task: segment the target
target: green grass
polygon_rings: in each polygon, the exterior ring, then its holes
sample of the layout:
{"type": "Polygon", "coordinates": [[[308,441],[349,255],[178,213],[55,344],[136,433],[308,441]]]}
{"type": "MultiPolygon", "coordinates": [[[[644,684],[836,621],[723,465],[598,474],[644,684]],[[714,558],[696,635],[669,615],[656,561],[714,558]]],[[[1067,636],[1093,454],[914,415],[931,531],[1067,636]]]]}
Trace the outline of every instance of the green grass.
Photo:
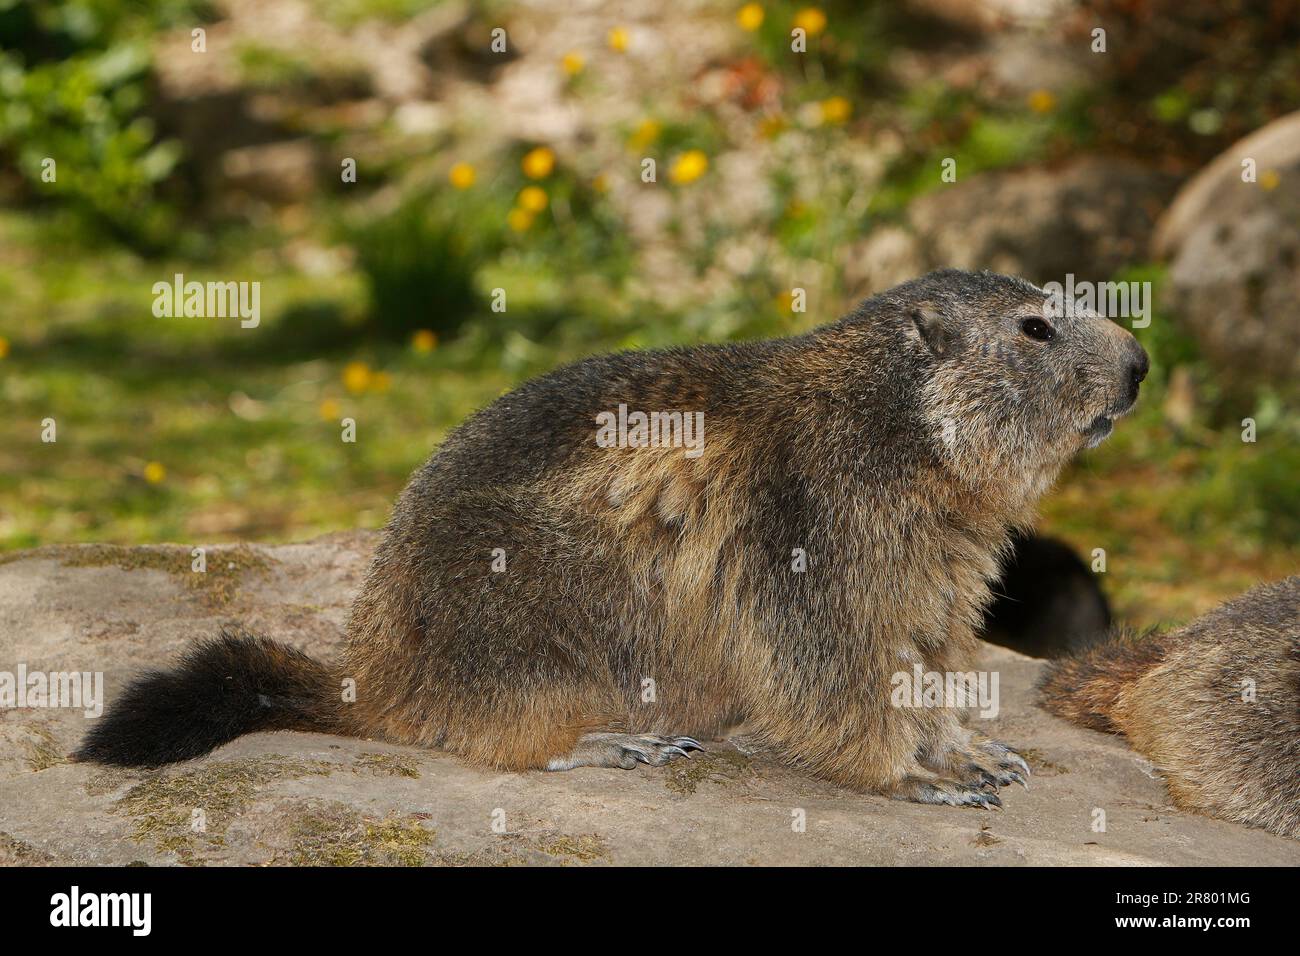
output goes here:
{"type": "Polygon", "coordinates": [[[0,330],[11,346],[0,381],[8,412],[0,426],[0,542],[11,548],[46,542],[103,540],[121,542],[291,538],[339,527],[381,525],[394,493],[447,429],[512,382],[487,349],[451,345],[428,354],[417,353],[407,344],[369,340],[337,318],[342,340],[328,353],[304,355],[296,337],[280,333],[284,323],[306,304],[328,302],[324,316],[359,315],[366,308],[363,284],[355,273],[328,280],[278,270],[266,275],[250,262],[195,269],[185,264],[149,263],[125,255],[32,261],[6,272],[1,289],[9,302],[0,330]],[[261,280],[263,320],[257,329],[241,329],[234,319],[154,318],[150,287],[178,269],[188,277],[261,280]],[[362,363],[374,373],[367,388],[350,392],[343,375],[350,363],[362,363]],[[342,443],[339,419],[356,419],[358,441],[342,443]],[[57,442],[41,442],[42,420],[56,420],[57,442]],[[161,482],[145,480],[151,461],[166,469],[161,482]]]}

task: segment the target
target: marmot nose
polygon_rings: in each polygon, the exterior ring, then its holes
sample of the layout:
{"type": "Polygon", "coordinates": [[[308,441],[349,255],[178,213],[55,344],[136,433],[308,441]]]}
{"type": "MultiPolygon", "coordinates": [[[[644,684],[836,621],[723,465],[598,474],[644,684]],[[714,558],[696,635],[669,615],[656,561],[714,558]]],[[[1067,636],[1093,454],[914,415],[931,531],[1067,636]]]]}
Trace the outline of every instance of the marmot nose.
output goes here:
{"type": "Polygon", "coordinates": [[[1149,357],[1145,350],[1139,345],[1136,358],[1131,362],[1130,369],[1130,377],[1132,382],[1135,386],[1143,381],[1149,372],[1150,364],[1149,357]]]}
{"type": "Polygon", "coordinates": [[[1137,400],[1140,384],[1148,374],[1150,365],[1149,357],[1145,350],[1134,339],[1132,343],[1133,353],[1130,359],[1128,370],[1129,374],[1129,385],[1127,399],[1127,408],[1131,408],[1137,400]]]}

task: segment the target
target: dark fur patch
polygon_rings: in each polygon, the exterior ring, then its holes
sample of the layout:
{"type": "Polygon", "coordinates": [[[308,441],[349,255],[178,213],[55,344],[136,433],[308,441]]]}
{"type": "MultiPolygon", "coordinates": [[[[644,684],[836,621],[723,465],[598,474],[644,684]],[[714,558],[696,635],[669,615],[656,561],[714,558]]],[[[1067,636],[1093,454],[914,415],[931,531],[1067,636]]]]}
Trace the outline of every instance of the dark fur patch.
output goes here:
{"type": "Polygon", "coordinates": [[[329,669],[293,648],[236,630],[223,630],[219,638],[203,641],[187,652],[175,670],[150,672],[129,683],[108,713],[97,721],[73,756],[75,760],[127,766],[154,766],[198,757],[243,734],[274,729],[333,730],[328,699],[332,688],[329,669]]]}
{"type": "Polygon", "coordinates": [[[995,598],[984,614],[984,639],[1035,657],[1054,658],[1084,650],[1103,641],[1111,627],[1112,619],[1109,605],[1097,582],[1097,577],[1069,546],[1058,540],[1033,534],[1014,534],[1012,540],[1013,551],[1003,564],[1002,576],[991,588],[995,598]]]}

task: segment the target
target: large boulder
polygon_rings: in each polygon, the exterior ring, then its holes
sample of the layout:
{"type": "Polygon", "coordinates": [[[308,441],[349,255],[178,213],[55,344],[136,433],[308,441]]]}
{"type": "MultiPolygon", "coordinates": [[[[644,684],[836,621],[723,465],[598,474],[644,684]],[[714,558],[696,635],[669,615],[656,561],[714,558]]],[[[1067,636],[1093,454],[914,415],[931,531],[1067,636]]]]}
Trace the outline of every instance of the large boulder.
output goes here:
{"type": "Polygon", "coordinates": [[[856,294],[871,294],[928,269],[948,267],[991,270],[1023,276],[1037,283],[1064,282],[1068,273],[1077,281],[1105,281],[1122,267],[1144,261],[1156,219],[1177,187],[1176,178],[1128,161],[1108,158],[1085,158],[1059,168],[1030,168],[979,173],[937,188],[917,198],[909,205],[904,224],[879,230],[851,252],[845,278],[856,294]]]}
{"type": "MultiPolygon", "coordinates": [[[[1030,789],[1005,792],[1003,813],[908,804],[848,791],[788,769],[752,747],[741,731],[688,761],[632,771],[585,769],[564,773],[499,773],[473,768],[446,754],[366,740],[283,732],[243,737],[207,757],[159,770],[119,770],[65,761],[90,721],[79,708],[0,710],[0,864],[402,864],[917,864],[1296,865],[1300,843],[1173,809],[1160,779],[1119,740],[1069,726],[1032,706],[1032,687],[1041,663],[991,646],[984,665],[1000,673],[1000,714],[984,729],[1022,749],[1034,772],[1030,789]],[[1092,830],[1096,809],[1106,811],[1105,832],[1092,830]]],[[[338,654],[349,604],[365,572],[376,536],[358,533],[282,547],[215,547],[207,551],[205,574],[194,573],[190,546],[131,548],[92,546],[45,548],[0,559],[0,672],[104,672],[108,706],[130,676],[167,664],[191,641],[235,620],[322,658],[338,654]]]]}
{"type": "Polygon", "coordinates": [[[1157,225],[1152,253],[1169,261],[1168,302],[1181,323],[1195,337],[1206,359],[1223,374],[1221,384],[1230,392],[1252,392],[1260,383],[1293,387],[1300,376],[1300,216],[1300,115],[1299,111],[1271,123],[1230,147],[1184,186],[1157,225]],[[1242,180],[1245,162],[1253,163],[1254,181],[1242,180]]]}

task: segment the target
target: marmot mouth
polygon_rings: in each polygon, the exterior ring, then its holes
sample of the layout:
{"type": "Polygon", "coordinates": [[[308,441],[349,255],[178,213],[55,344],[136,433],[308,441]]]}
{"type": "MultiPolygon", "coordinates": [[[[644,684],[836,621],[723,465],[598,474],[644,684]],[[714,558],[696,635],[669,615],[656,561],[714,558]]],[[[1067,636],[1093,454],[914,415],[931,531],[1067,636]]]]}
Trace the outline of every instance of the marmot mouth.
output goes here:
{"type": "Polygon", "coordinates": [[[1106,415],[1099,415],[1082,431],[1087,440],[1086,447],[1091,448],[1096,447],[1109,435],[1113,428],[1113,418],[1106,415]]]}

